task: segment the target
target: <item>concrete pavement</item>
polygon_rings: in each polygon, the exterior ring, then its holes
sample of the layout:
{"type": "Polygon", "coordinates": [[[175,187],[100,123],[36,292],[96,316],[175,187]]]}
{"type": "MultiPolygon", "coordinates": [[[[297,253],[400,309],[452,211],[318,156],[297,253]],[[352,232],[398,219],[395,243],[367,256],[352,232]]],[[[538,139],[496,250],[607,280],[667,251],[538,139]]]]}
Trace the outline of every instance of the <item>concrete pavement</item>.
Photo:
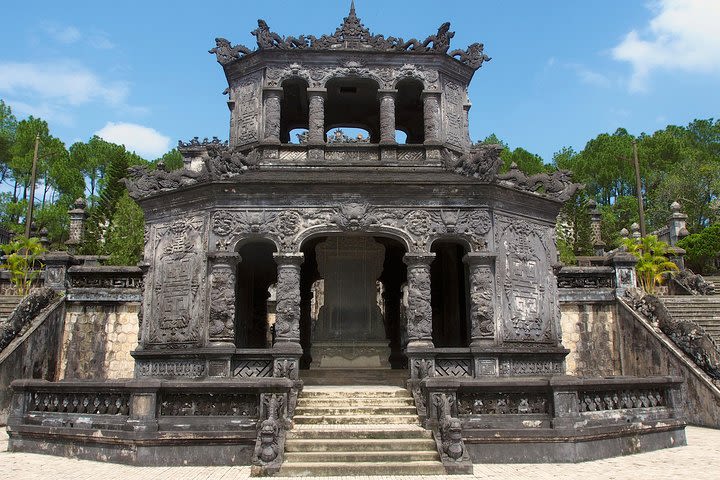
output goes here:
{"type": "MultiPolygon", "coordinates": [[[[455,480],[472,479],[580,479],[584,480],[599,479],[666,480],[682,478],[693,480],[720,480],[720,430],[692,427],[687,427],[688,446],[616,458],[576,464],[493,464],[475,465],[473,475],[451,477],[455,480]]],[[[150,480],[161,479],[184,480],[228,480],[249,478],[250,467],[138,467],[63,458],[43,455],[7,452],[7,435],[3,428],[0,432],[0,479],[47,480],[77,479],[82,480],[150,480]]],[[[404,476],[376,476],[372,477],[323,477],[327,480],[354,479],[378,480],[395,479],[433,479],[444,478],[439,476],[416,477],[404,476]]]]}

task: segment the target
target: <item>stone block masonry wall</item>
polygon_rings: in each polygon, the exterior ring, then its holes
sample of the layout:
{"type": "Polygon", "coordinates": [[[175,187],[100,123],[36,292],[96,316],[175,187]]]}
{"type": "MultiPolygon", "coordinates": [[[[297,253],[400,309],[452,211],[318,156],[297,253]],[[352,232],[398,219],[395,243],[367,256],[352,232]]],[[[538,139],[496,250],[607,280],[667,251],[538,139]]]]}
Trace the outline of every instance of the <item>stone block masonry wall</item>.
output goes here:
{"type": "Polygon", "coordinates": [[[111,304],[89,304],[69,303],[67,307],[62,344],[62,354],[58,379],[109,379],[132,378],[134,370],[134,360],[129,353],[137,347],[139,303],[134,302],[111,304]]]}
{"type": "Polygon", "coordinates": [[[620,349],[618,338],[617,309],[615,303],[603,303],[586,302],[582,303],[561,303],[561,324],[563,336],[562,340],[563,345],[571,351],[566,358],[566,374],[576,376],[605,376],[618,375],[622,374],[620,349]]]}

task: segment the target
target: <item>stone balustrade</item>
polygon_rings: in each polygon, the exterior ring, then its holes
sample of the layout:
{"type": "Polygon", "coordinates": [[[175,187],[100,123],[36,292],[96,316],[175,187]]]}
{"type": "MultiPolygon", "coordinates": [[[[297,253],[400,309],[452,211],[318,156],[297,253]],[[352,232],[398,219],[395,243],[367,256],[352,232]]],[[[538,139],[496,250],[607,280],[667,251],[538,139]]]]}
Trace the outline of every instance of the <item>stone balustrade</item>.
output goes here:
{"type": "Polygon", "coordinates": [[[136,464],[206,464],[210,463],[248,465],[255,454],[259,425],[271,418],[278,422],[279,429],[283,430],[292,416],[297,399],[297,383],[280,377],[249,380],[215,381],[168,381],[153,379],[118,381],[77,381],[49,382],[41,380],[16,380],[11,385],[14,393],[10,415],[8,419],[9,450],[56,454],[73,447],[73,455],[82,458],[136,464]]]}

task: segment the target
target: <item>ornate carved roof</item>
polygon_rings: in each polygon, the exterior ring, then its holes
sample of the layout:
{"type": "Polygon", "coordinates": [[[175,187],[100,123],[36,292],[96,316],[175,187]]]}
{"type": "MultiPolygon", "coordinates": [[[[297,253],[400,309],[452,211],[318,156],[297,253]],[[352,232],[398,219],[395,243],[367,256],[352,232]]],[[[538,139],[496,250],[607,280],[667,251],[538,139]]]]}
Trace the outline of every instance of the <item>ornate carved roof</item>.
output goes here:
{"type": "MultiPolygon", "coordinates": [[[[284,37],[272,31],[264,20],[259,19],[257,28],[250,33],[256,37],[257,50],[341,50],[391,52],[406,52],[416,54],[446,54],[476,70],[486,61],[491,60],[483,51],[483,44],[474,43],[465,50],[457,49],[450,51],[450,42],[455,33],[450,30],[450,22],[445,22],[439,27],[437,33],[429,36],[423,42],[413,38],[406,41],[392,36],[386,37],[379,34],[372,34],[357,17],[353,0],[348,15],[332,35],[323,35],[318,38],[313,35],[290,36],[284,37]]],[[[208,52],[215,54],[218,62],[224,65],[239,59],[254,51],[243,45],[233,45],[225,38],[216,38],[216,46],[208,52]]]]}

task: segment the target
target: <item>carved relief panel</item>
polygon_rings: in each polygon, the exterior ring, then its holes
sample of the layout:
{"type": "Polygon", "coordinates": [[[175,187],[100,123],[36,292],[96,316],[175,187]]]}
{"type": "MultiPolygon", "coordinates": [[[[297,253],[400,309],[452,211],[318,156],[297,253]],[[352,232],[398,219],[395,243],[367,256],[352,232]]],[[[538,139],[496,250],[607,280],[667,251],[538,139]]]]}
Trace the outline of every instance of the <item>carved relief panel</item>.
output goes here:
{"type": "Polygon", "coordinates": [[[443,114],[443,122],[445,133],[445,140],[447,144],[463,149],[467,146],[466,143],[467,134],[465,130],[466,123],[464,106],[466,97],[465,89],[461,85],[451,80],[447,80],[443,87],[443,99],[442,104],[443,114]]]}
{"type": "Polygon", "coordinates": [[[170,346],[174,348],[186,346],[195,346],[202,342],[200,319],[203,319],[206,276],[206,265],[204,223],[202,217],[191,217],[166,224],[154,225],[152,229],[152,241],[150,246],[153,269],[149,273],[145,296],[146,313],[144,317],[147,335],[144,339],[145,346],[170,346]]]}
{"type": "Polygon", "coordinates": [[[234,129],[231,133],[231,146],[240,146],[260,140],[260,126],[262,102],[262,72],[256,72],[243,78],[237,85],[233,86],[232,98],[234,101],[234,108],[232,114],[232,124],[234,129]]]}
{"type": "Polygon", "coordinates": [[[552,249],[552,227],[532,223],[523,219],[500,216],[496,216],[496,229],[498,251],[496,277],[499,299],[502,306],[504,323],[502,327],[502,336],[505,341],[553,344],[557,343],[557,324],[559,313],[556,298],[556,283],[552,267],[554,256],[552,249]]]}

